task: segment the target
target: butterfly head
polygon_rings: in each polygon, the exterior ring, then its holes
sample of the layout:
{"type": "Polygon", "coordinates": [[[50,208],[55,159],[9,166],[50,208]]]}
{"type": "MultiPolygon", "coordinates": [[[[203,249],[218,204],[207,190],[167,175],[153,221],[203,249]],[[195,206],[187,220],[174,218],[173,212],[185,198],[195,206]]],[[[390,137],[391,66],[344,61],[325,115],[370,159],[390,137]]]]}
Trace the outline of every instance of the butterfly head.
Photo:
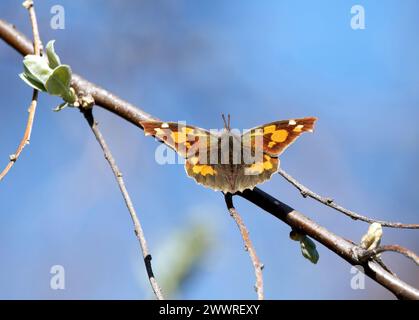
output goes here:
{"type": "Polygon", "coordinates": [[[229,113],[226,120],[226,118],[224,114],[222,114],[222,118],[224,122],[224,127],[226,131],[230,131],[231,130],[230,121],[230,115],[229,113]]]}

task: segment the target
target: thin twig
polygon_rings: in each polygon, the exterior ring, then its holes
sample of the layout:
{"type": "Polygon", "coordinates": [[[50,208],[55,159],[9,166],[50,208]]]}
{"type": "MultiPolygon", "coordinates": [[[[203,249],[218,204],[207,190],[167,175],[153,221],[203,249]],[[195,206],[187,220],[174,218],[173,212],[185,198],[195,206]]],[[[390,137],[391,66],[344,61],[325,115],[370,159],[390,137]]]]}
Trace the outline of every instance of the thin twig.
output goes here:
{"type": "Polygon", "coordinates": [[[415,264],[419,266],[419,258],[415,253],[408,249],[398,245],[384,245],[371,250],[366,251],[360,258],[360,260],[367,260],[381,253],[386,252],[396,252],[401,254],[412,260],[415,264]]]}
{"type": "Polygon", "coordinates": [[[374,261],[378,264],[386,271],[395,277],[397,277],[397,274],[384,263],[380,257],[381,256],[375,256],[374,259],[374,261]]]}
{"type": "Polygon", "coordinates": [[[338,211],[343,213],[351,218],[355,220],[359,220],[370,223],[374,223],[375,222],[380,224],[384,227],[398,228],[413,229],[419,229],[419,224],[406,224],[398,222],[391,222],[373,219],[359,214],[353,211],[347,209],[335,203],[333,199],[327,197],[323,197],[310,190],[310,189],[300,183],[294,178],[282,169],[282,168],[278,168],[278,173],[294,186],[298,189],[303,197],[309,197],[316,200],[321,203],[338,211]]]}
{"type": "Polygon", "coordinates": [[[40,37],[38,25],[33,0],[26,0],[23,4],[24,7],[28,10],[30,18],[32,28],[34,44],[33,42],[34,52],[35,55],[39,55],[41,54],[41,50],[42,44],[40,37]]]}
{"type": "MultiPolygon", "coordinates": [[[[9,156],[9,162],[0,174],[0,182],[4,178],[13,166],[18,159],[25,146],[30,143],[31,134],[35,115],[37,104],[38,94],[38,90],[34,89],[32,96],[32,100],[28,109],[28,113],[29,113],[27,122],[23,137],[20,142],[15,153],[9,156]]],[[[40,38],[37,20],[34,5],[32,0],[23,2],[23,6],[28,10],[32,28],[34,42],[33,49],[35,55],[41,55],[41,46],[42,46],[40,38]]]]}
{"type": "MultiPolygon", "coordinates": [[[[353,249],[357,247],[355,244],[335,234],[308,218],[303,214],[277,199],[257,188],[253,190],[247,190],[239,195],[246,199],[285,223],[291,227],[313,238],[333,252],[353,265],[359,265],[363,267],[366,275],[401,299],[419,299],[419,291],[415,288],[401,280],[387,271],[375,261],[361,262],[353,253],[353,249]]],[[[100,106],[142,129],[140,122],[146,120],[155,120],[156,118],[130,103],[118,97],[112,93],[101,87],[88,81],[80,76],[73,74],[72,81],[72,85],[78,91],[83,91],[92,95],[95,101],[96,105],[100,106]]],[[[0,19],[0,37],[13,48],[23,55],[29,54],[33,52],[33,48],[31,42],[11,24],[5,21],[0,19]]]]}
{"type": "Polygon", "coordinates": [[[256,278],[255,289],[257,293],[258,300],[264,300],[263,283],[263,277],[262,272],[263,266],[258,257],[255,249],[250,239],[248,231],[241,217],[233,205],[232,196],[229,192],[228,194],[224,194],[226,204],[228,209],[231,216],[235,221],[240,231],[243,240],[245,244],[245,250],[248,251],[254,268],[256,278]]]}
{"type": "Polygon", "coordinates": [[[9,171],[17,160],[26,145],[29,144],[34,120],[37,102],[38,91],[34,89],[31,103],[28,109],[28,113],[29,113],[25,131],[23,137],[20,142],[15,153],[9,156],[9,162],[0,174],[0,182],[7,175],[9,171]]]}
{"type": "Polygon", "coordinates": [[[158,300],[163,300],[164,298],[160,288],[154,276],[151,263],[152,258],[150,253],[148,247],[142,227],[137,215],[131,199],[124,182],[123,177],[101,132],[98,127],[97,123],[94,119],[93,114],[91,109],[81,111],[82,112],[104,153],[105,158],[108,162],[114,174],[120,189],[134,225],[134,230],[140,245],[142,252],[147,273],[150,283],[155,295],[158,300]]]}

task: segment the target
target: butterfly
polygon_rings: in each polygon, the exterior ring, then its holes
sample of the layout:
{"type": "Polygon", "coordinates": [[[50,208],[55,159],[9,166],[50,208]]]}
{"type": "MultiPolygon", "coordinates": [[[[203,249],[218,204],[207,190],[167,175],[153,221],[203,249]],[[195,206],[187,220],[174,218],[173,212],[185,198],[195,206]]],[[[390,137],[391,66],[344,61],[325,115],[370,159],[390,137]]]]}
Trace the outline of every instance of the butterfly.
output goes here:
{"type": "Polygon", "coordinates": [[[228,116],[228,122],[223,114],[224,130],[207,130],[194,126],[173,122],[149,121],[142,121],[141,124],[144,129],[145,135],[153,136],[174,150],[181,156],[185,158],[185,169],[188,176],[192,178],[199,184],[224,193],[231,193],[242,192],[247,189],[252,189],[257,185],[268,180],[277,172],[280,162],[279,157],[284,151],[289,146],[304,132],[312,132],[317,118],[309,117],[271,122],[251,129],[242,134],[238,131],[230,128],[230,116],[228,116]]]}

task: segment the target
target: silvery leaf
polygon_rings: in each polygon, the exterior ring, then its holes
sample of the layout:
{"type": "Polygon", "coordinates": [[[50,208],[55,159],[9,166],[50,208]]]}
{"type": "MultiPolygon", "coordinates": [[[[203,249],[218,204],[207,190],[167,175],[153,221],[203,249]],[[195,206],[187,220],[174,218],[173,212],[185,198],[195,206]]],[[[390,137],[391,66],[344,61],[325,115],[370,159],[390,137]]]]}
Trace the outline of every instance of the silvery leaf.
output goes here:
{"type": "Polygon", "coordinates": [[[61,65],[54,69],[54,70],[46,82],[45,86],[48,92],[52,95],[63,96],[67,96],[70,88],[71,74],[71,70],[69,66],[65,65],[61,65]]]}
{"type": "Polygon", "coordinates": [[[46,89],[43,84],[35,80],[28,76],[27,75],[26,73],[22,73],[18,75],[24,82],[33,88],[38,90],[46,92],[46,89]]]}
{"type": "Polygon", "coordinates": [[[60,65],[61,64],[59,56],[55,53],[54,44],[55,40],[52,40],[48,42],[46,46],[46,52],[50,68],[53,69],[54,69],[60,65]]]}
{"type": "Polygon", "coordinates": [[[64,102],[62,103],[52,110],[55,112],[58,112],[62,110],[68,106],[69,104],[66,102],[64,102]]]}
{"type": "Polygon", "coordinates": [[[50,68],[46,59],[42,57],[33,55],[26,55],[23,61],[25,73],[27,74],[27,76],[45,85],[45,84],[52,72],[52,69],[50,68]]]}
{"type": "Polygon", "coordinates": [[[319,255],[315,244],[311,239],[306,236],[300,241],[302,255],[314,264],[316,264],[317,263],[319,259],[319,255]]]}

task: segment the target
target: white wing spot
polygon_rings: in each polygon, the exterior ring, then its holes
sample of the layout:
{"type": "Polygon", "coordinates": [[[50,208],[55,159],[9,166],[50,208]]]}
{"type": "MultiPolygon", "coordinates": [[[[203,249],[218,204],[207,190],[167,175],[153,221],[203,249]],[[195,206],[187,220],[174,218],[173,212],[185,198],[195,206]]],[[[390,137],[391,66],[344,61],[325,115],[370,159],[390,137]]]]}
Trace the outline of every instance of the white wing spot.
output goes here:
{"type": "Polygon", "coordinates": [[[160,128],[154,128],[155,134],[158,135],[164,134],[163,130],[160,128]]]}
{"type": "Polygon", "coordinates": [[[161,128],[169,128],[169,127],[168,123],[163,123],[161,126],[161,128]]]}
{"type": "Polygon", "coordinates": [[[301,132],[304,126],[305,125],[298,125],[292,130],[295,132],[301,132]]]}
{"type": "Polygon", "coordinates": [[[291,121],[290,119],[288,124],[291,125],[296,125],[296,121],[292,119],[291,121]]]}

